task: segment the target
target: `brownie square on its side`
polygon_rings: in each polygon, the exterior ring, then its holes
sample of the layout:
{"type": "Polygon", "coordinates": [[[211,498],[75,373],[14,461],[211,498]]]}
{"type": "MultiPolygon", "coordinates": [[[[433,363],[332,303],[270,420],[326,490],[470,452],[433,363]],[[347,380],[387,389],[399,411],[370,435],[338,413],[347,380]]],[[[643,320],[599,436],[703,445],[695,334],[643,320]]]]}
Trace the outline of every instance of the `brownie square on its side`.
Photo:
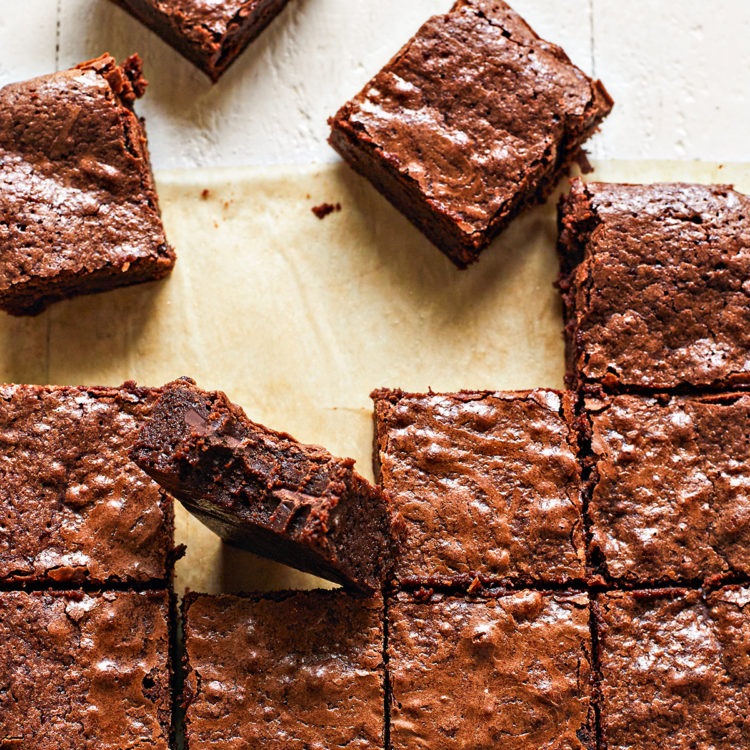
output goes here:
{"type": "Polygon", "coordinates": [[[149,160],[144,127],[132,110],[132,103],[146,88],[137,55],[118,66],[110,55],[104,55],[71,69],[0,88],[0,304],[0,308],[17,315],[37,314],[55,300],[162,278],[173,268],[175,257],[165,238],[149,160]]]}
{"type": "Polygon", "coordinates": [[[678,583],[750,575],[750,394],[725,394],[709,396],[658,398],[629,395],[585,400],[585,413],[591,440],[591,480],[588,512],[591,523],[592,559],[606,579],[629,584],[678,583]]]}
{"type": "Polygon", "coordinates": [[[728,587],[708,594],[675,589],[634,592],[616,592],[600,595],[594,609],[598,611],[601,682],[601,720],[604,745],[609,750],[662,750],[692,750],[696,748],[727,750],[750,747],[750,588],[728,587]]]}
{"type": "Polygon", "coordinates": [[[391,696],[390,738],[393,750],[471,748],[475,750],[595,750],[596,744],[591,678],[592,668],[589,600],[587,594],[545,594],[535,591],[524,591],[483,599],[433,595],[429,600],[415,600],[403,592],[388,603],[388,662],[391,696]]]}
{"type": "Polygon", "coordinates": [[[409,585],[469,585],[477,575],[484,584],[506,581],[561,583],[585,577],[585,548],[576,433],[571,395],[548,390],[509,392],[475,392],[410,394],[395,390],[378,390],[372,394],[375,405],[375,471],[384,490],[407,523],[407,539],[394,573],[399,583],[409,585]]]}
{"type": "Polygon", "coordinates": [[[146,747],[162,750],[170,749],[172,695],[170,686],[169,633],[169,594],[157,592],[111,592],[93,595],[76,592],[0,592],[0,748],[44,748],[48,750],[121,750],[125,748],[146,747]]]}
{"type": "Polygon", "coordinates": [[[501,0],[459,0],[447,14],[430,18],[417,33],[367,85],[331,119],[330,143],[355,170],[364,176],[461,269],[477,260],[482,250],[521,210],[545,200],[563,174],[582,156],[581,146],[611,109],[612,101],[600,82],[594,82],[573,65],[562,49],[539,38],[520,16],[501,0]]]}
{"type": "Polygon", "coordinates": [[[21,582],[108,585],[114,583],[135,586],[168,586],[173,572],[173,500],[128,458],[128,449],[156,402],[157,392],[127,384],[119,388],[18,385],[0,385],[0,583],[13,584],[21,582]]]}
{"type": "Polygon", "coordinates": [[[569,385],[594,392],[603,386],[608,389],[734,388],[750,386],[750,198],[721,185],[664,184],[642,185],[588,183],[576,180],[569,195],[560,203],[558,248],[562,267],[560,284],[565,305],[569,385]]]}
{"type": "Polygon", "coordinates": [[[215,750],[243,747],[262,747],[268,750],[303,750],[307,748],[338,748],[356,750],[384,747],[383,599],[352,595],[341,590],[316,592],[279,592],[241,597],[188,594],[183,604],[186,667],[185,724],[186,747],[195,750],[209,746],[215,750]]]}

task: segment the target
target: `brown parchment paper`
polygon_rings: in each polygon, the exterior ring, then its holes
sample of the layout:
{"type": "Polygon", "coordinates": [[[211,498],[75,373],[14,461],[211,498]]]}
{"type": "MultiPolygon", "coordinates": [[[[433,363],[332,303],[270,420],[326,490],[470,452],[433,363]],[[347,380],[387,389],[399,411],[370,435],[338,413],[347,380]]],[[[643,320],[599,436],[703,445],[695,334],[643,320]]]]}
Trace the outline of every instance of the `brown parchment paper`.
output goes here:
{"type": "MultiPolygon", "coordinates": [[[[380,386],[426,389],[563,387],[562,309],[555,289],[555,199],[517,220],[469,271],[459,272],[366,183],[341,164],[311,167],[174,171],[156,174],[168,237],[178,252],[178,266],[167,281],[59,303],[36,319],[16,319],[0,314],[0,382],[115,385],[129,378],[153,386],[187,373],[203,387],[223,389],[256,420],[356,459],[360,472],[371,477],[371,389],[380,386]],[[324,202],[341,205],[342,209],[319,221],[310,209],[324,202]]],[[[227,546],[178,506],[176,541],[187,545],[187,555],[177,565],[177,588],[214,592],[321,585],[320,580],[227,546]]],[[[750,165],[721,165],[692,162],[605,162],[596,164],[595,180],[644,182],[671,180],[732,183],[750,193],[750,165]]]]}

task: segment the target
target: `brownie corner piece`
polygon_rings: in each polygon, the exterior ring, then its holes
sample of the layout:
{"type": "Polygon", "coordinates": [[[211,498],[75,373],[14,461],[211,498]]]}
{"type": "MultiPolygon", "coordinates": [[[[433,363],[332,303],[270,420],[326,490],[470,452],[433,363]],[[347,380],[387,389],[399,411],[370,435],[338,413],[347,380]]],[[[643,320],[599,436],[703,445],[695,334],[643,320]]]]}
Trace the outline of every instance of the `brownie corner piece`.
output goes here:
{"type": "Polygon", "coordinates": [[[373,392],[375,428],[375,474],[407,526],[407,538],[395,569],[395,580],[404,585],[469,585],[477,578],[490,585],[511,581],[517,584],[561,583],[585,579],[585,545],[577,439],[572,394],[543,389],[513,392],[408,393],[384,389],[373,392]]]}
{"type": "Polygon", "coordinates": [[[143,122],[132,111],[133,100],[142,95],[146,86],[137,54],[118,65],[111,55],[105,54],[73,68],[0,88],[0,213],[4,217],[0,225],[0,308],[14,315],[36,315],[51,303],[65,298],[163,278],[172,268],[176,258],[165,237],[150,163],[143,122]]]}
{"type": "Polygon", "coordinates": [[[153,31],[207,75],[215,83],[245,49],[274,19],[284,8],[290,0],[231,0],[207,3],[202,0],[189,0],[178,3],[165,3],[158,0],[111,0],[153,31]]]}
{"type": "Polygon", "coordinates": [[[367,179],[461,269],[476,261],[493,237],[527,207],[543,201],[574,162],[582,158],[581,146],[612,108],[612,101],[601,83],[592,80],[572,64],[562,49],[539,38],[520,16],[500,0],[459,0],[447,14],[433,17],[362,90],[330,119],[330,143],[346,162],[367,179]]]}
{"type": "Polygon", "coordinates": [[[275,750],[292,747],[383,748],[385,728],[383,647],[384,631],[382,597],[364,597],[337,589],[234,596],[190,595],[183,606],[185,660],[187,668],[185,702],[186,709],[185,730],[187,746],[192,749],[217,744],[221,746],[264,747],[275,750]]]}
{"type": "Polygon", "coordinates": [[[150,421],[144,425],[130,453],[138,465],[176,497],[192,513],[227,542],[302,570],[362,591],[378,590],[389,577],[405,536],[402,517],[395,513],[387,496],[354,471],[354,460],[334,457],[322,447],[302,444],[287,434],[278,432],[251,421],[240,407],[232,403],[223,393],[202,391],[190,379],[182,379],[165,386],[150,421]]]}
{"type": "Polygon", "coordinates": [[[565,332],[569,385],[594,393],[598,390],[640,389],[645,390],[698,389],[727,390],[750,387],[750,307],[747,303],[750,268],[750,198],[724,185],[665,183],[643,185],[573,181],[571,193],[560,202],[558,251],[561,265],[560,285],[565,309],[565,332]]]}

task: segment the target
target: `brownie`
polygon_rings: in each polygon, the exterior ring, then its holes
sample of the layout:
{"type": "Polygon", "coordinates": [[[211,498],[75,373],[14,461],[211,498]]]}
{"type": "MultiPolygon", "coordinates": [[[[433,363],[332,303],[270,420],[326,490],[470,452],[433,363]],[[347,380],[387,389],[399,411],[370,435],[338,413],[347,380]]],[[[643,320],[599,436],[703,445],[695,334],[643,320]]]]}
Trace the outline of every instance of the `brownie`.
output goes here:
{"type": "Polygon", "coordinates": [[[520,16],[500,0],[459,0],[447,14],[433,17],[359,93],[330,119],[332,147],[358,172],[366,178],[461,269],[477,260],[484,247],[521,211],[544,200],[573,162],[584,160],[581,146],[611,109],[612,101],[600,82],[594,82],[573,65],[562,49],[539,38],[520,16]]]}
{"type": "Polygon", "coordinates": [[[283,592],[242,597],[188,594],[183,605],[186,668],[185,723],[186,748],[197,750],[209,746],[215,750],[262,747],[271,750],[306,750],[310,749],[373,750],[384,747],[383,600],[366,598],[340,591],[283,592]]]}
{"type": "Polygon", "coordinates": [[[127,584],[133,586],[168,586],[172,571],[173,543],[173,500],[128,458],[128,450],[143,420],[151,413],[157,393],[128,383],[120,388],[102,388],[19,385],[0,386],[0,583],[127,584]]]}
{"type": "Polygon", "coordinates": [[[288,0],[184,0],[112,0],[118,5],[155,32],[181,54],[204,72],[215,82],[243,51],[284,8],[288,0]]]}
{"type": "Polygon", "coordinates": [[[591,439],[591,494],[588,507],[592,536],[592,559],[598,563],[606,578],[626,583],[685,582],[750,574],[750,394],[660,398],[630,395],[585,400],[585,406],[591,439]]]}
{"type": "Polygon", "coordinates": [[[484,583],[508,580],[562,582],[585,577],[585,547],[576,436],[571,395],[548,390],[509,392],[476,392],[411,394],[386,389],[373,392],[375,424],[375,471],[383,488],[407,523],[408,538],[396,568],[396,577],[401,584],[471,584],[476,576],[484,583]]]}
{"type": "Polygon", "coordinates": [[[111,592],[93,595],[73,592],[1,592],[0,597],[0,746],[3,750],[41,748],[48,750],[134,750],[146,747],[167,750],[170,746],[171,704],[169,648],[169,598],[166,592],[111,592]]]}
{"type": "Polygon", "coordinates": [[[132,56],[120,66],[107,54],[68,70],[0,88],[0,233],[0,308],[17,315],[34,315],[56,300],[162,278],[172,269],[175,257],[165,238],[149,160],[144,127],[132,110],[132,102],[146,89],[138,56],[132,56]]]}
{"type": "Polygon", "coordinates": [[[420,601],[400,592],[388,606],[388,666],[391,696],[390,740],[393,750],[471,748],[475,750],[555,750],[594,749],[596,745],[591,682],[591,638],[589,624],[589,603],[587,594],[546,594],[536,591],[522,591],[484,600],[439,596],[420,601]]]}
{"type": "Polygon", "coordinates": [[[733,750],[750,747],[750,588],[729,587],[708,594],[678,589],[606,594],[599,597],[599,642],[602,698],[601,717],[604,747],[610,750],[662,750],[733,750]]]}
{"type": "Polygon", "coordinates": [[[353,470],[354,460],[336,458],[319,446],[301,444],[291,437],[253,422],[221,392],[206,392],[197,388],[192,380],[185,378],[166,385],[149,422],[144,427],[130,453],[139,465],[184,504],[186,508],[227,542],[310,573],[365,591],[377,590],[389,575],[404,538],[403,520],[394,512],[387,497],[353,470]]]}
{"type": "Polygon", "coordinates": [[[731,388],[750,384],[750,198],[721,185],[664,184],[643,185],[587,183],[577,180],[561,203],[559,217],[559,251],[562,268],[560,283],[566,310],[566,334],[569,383],[594,392],[598,387],[613,389],[731,388]]]}

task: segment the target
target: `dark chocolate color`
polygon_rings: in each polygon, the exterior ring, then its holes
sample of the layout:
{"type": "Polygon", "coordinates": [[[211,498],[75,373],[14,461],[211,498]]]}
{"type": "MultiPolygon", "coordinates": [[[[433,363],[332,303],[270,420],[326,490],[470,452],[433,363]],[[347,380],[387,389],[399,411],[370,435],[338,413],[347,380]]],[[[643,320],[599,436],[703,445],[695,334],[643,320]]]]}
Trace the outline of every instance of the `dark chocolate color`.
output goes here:
{"type": "Polygon", "coordinates": [[[110,55],[105,55],[71,69],[0,88],[0,308],[17,315],[37,314],[55,300],[162,278],[172,269],[175,257],[165,238],[151,170],[143,124],[132,111],[132,101],[146,89],[137,55],[118,66],[110,55]]]}
{"type": "Polygon", "coordinates": [[[569,196],[561,202],[559,247],[562,269],[560,284],[566,308],[566,340],[570,384],[591,390],[602,384],[608,388],[662,389],[679,387],[724,388],[750,385],[750,199],[722,185],[661,184],[645,185],[586,183],[576,180],[569,196]]]}
{"type": "Polygon", "coordinates": [[[169,650],[169,600],[166,592],[112,592],[95,595],[77,593],[0,592],[0,748],[6,750],[140,750],[147,748],[166,750],[170,747],[171,704],[169,650]]]}
{"type": "Polygon", "coordinates": [[[408,394],[400,391],[382,390],[374,392],[376,433],[375,471],[385,491],[406,521],[408,533],[405,549],[396,567],[396,577],[402,583],[470,583],[476,575],[485,581],[511,580],[561,582],[585,577],[585,557],[579,470],[571,395],[545,390],[524,392],[465,392],[450,394],[408,394]]]}
{"type": "Polygon", "coordinates": [[[171,577],[173,542],[173,500],[129,459],[128,450],[143,420],[151,413],[157,392],[127,384],[120,388],[102,388],[20,385],[0,386],[0,582],[113,583],[165,585],[171,577]]]}
{"type": "Polygon", "coordinates": [[[270,750],[375,750],[383,747],[384,719],[383,628],[383,601],[379,598],[367,599],[340,591],[278,592],[247,597],[188,595],[184,604],[186,665],[188,669],[186,685],[186,737],[188,750],[264,747],[270,750]]]}
{"type": "Polygon", "coordinates": [[[276,432],[249,420],[241,408],[231,403],[223,393],[201,391],[187,378],[167,385],[150,421],[143,429],[130,454],[139,465],[183,503],[188,510],[229,543],[333,581],[367,591],[379,588],[390,572],[403,539],[403,520],[393,512],[387,497],[353,470],[353,460],[335,458],[322,447],[300,444],[287,434],[276,432]]]}
{"type": "Polygon", "coordinates": [[[591,645],[588,596],[584,594],[544,594],[534,591],[524,591],[489,599],[468,599],[434,596],[431,600],[417,601],[402,593],[389,603],[388,662],[391,696],[390,738],[393,750],[470,748],[474,750],[594,750],[596,744],[591,692],[591,645]]]}
{"type": "Polygon", "coordinates": [[[500,0],[459,0],[449,13],[429,19],[418,32],[366,86],[331,119],[330,143],[353,168],[364,176],[460,268],[474,262],[493,237],[527,206],[542,202],[574,161],[581,159],[581,146],[611,109],[612,102],[601,83],[592,81],[572,64],[562,49],[539,38],[520,16],[500,0]]]}
{"type": "Polygon", "coordinates": [[[284,8],[288,0],[184,0],[112,0],[159,35],[170,45],[204,72],[215,82],[246,48],[284,8]]]}
{"type": "Polygon", "coordinates": [[[676,589],[634,593],[613,592],[599,597],[599,641],[602,699],[601,710],[604,746],[608,750],[733,750],[750,747],[750,588],[728,587],[707,595],[676,589]]]}

